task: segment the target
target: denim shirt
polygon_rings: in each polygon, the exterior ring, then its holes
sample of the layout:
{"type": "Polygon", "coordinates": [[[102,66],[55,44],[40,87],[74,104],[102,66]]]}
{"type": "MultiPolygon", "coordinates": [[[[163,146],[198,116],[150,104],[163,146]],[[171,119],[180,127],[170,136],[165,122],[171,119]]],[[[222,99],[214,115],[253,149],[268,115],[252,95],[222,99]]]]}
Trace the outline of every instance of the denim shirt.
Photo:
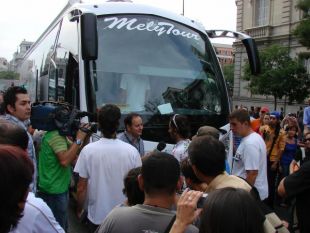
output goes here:
{"type": "Polygon", "coordinates": [[[32,137],[30,133],[28,132],[27,128],[30,122],[29,120],[24,121],[24,122],[9,114],[5,114],[4,116],[1,116],[1,118],[19,126],[26,130],[28,137],[28,146],[27,150],[29,157],[33,163],[34,167],[33,181],[30,185],[31,191],[34,193],[36,193],[37,181],[37,162],[36,157],[35,150],[32,137]]]}
{"type": "Polygon", "coordinates": [[[142,139],[140,137],[136,140],[134,140],[133,136],[129,134],[129,133],[125,131],[126,132],[120,133],[121,134],[117,135],[117,138],[125,142],[130,144],[135,147],[138,151],[140,155],[140,156],[144,156],[144,143],[142,139]]]}

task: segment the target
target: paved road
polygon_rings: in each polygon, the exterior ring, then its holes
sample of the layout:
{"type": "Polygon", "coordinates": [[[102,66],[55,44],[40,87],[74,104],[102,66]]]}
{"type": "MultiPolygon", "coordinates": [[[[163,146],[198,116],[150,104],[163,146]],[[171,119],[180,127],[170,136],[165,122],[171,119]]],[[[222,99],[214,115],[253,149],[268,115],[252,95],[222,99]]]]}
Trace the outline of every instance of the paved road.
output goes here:
{"type": "Polygon", "coordinates": [[[88,233],[87,229],[77,218],[75,213],[76,205],[75,201],[71,198],[69,204],[68,214],[68,218],[69,226],[68,233],[88,233]]]}

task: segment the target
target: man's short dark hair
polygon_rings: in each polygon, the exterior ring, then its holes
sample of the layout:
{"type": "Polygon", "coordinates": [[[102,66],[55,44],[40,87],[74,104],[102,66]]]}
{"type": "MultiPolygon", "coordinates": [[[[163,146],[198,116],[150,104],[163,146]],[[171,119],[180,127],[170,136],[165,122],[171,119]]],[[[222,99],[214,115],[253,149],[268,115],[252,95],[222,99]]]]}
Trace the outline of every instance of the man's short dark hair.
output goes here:
{"type": "Polygon", "coordinates": [[[184,177],[189,179],[195,184],[199,184],[204,183],[200,180],[199,180],[194,172],[194,171],[191,165],[190,164],[189,160],[187,158],[182,161],[181,162],[181,166],[180,164],[181,171],[184,177]]]}
{"type": "Polygon", "coordinates": [[[12,123],[5,120],[0,119],[0,144],[7,144],[20,147],[21,149],[26,150],[27,150],[28,146],[28,141],[29,139],[27,133],[24,129],[17,125],[12,123]]]}
{"type": "Polygon", "coordinates": [[[211,136],[200,136],[202,137],[197,137],[193,139],[189,146],[188,151],[189,156],[191,164],[196,166],[199,171],[206,176],[210,176],[214,177],[224,172],[225,168],[225,157],[226,153],[224,144],[218,140],[211,136]]]}
{"type": "Polygon", "coordinates": [[[233,111],[229,116],[230,121],[231,119],[235,119],[239,122],[241,123],[248,122],[250,125],[250,116],[247,110],[243,109],[240,109],[233,111]]]}
{"type": "Polygon", "coordinates": [[[257,203],[250,193],[242,189],[234,188],[230,187],[226,187],[210,192],[204,204],[203,211],[200,216],[200,226],[199,232],[226,233],[239,233],[243,232],[254,233],[264,233],[264,225],[265,217],[259,207],[257,203]]]}
{"type": "Polygon", "coordinates": [[[33,165],[26,152],[20,148],[15,146],[7,145],[0,145],[0,185],[1,189],[0,196],[0,200],[2,200],[0,211],[0,232],[9,232],[11,228],[16,226],[19,220],[22,216],[23,209],[20,209],[18,204],[26,201],[26,196],[29,186],[31,182],[34,169],[33,165]]]}
{"type": "Polygon", "coordinates": [[[124,187],[123,192],[127,197],[127,201],[129,206],[132,206],[138,204],[142,204],[144,201],[144,192],[140,189],[138,181],[138,177],[141,173],[141,167],[137,167],[130,170],[127,174],[124,179],[124,187]]]}
{"type": "Polygon", "coordinates": [[[120,109],[115,105],[109,104],[107,104],[100,108],[98,115],[98,121],[99,127],[104,137],[108,138],[112,138],[113,136],[116,132],[119,126],[119,122],[121,115],[120,109]]]}
{"type": "Polygon", "coordinates": [[[9,113],[7,107],[9,105],[10,105],[14,108],[15,108],[15,104],[17,100],[16,94],[28,94],[27,91],[24,87],[18,86],[11,86],[4,92],[3,99],[3,107],[6,113],[9,113]]]}
{"type": "Polygon", "coordinates": [[[144,189],[145,193],[149,195],[156,194],[164,193],[170,195],[176,192],[177,188],[177,184],[180,176],[180,167],[178,161],[173,155],[162,152],[153,152],[143,160],[141,174],[143,178],[144,182],[144,189]]]}
{"type": "Polygon", "coordinates": [[[124,121],[124,125],[127,130],[127,126],[131,126],[132,124],[132,122],[133,118],[137,117],[141,117],[142,116],[137,113],[131,112],[133,113],[129,113],[125,118],[124,121]]]}

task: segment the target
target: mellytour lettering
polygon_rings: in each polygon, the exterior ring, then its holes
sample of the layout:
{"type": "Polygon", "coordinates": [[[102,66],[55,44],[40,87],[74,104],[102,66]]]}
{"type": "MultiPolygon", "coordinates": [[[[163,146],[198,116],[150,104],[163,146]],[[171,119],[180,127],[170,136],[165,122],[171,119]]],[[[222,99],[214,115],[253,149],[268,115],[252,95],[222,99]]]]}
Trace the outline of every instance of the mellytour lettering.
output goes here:
{"type": "Polygon", "coordinates": [[[134,18],[130,19],[126,18],[111,17],[109,18],[105,18],[104,22],[110,23],[109,25],[104,28],[104,29],[108,29],[107,28],[111,29],[115,28],[120,29],[124,28],[130,31],[134,30],[151,32],[155,32],[159,36],[166,34],[166,35],[170,35],[181,36],[190,39],[200,40],[199,36],[193,33],[184,31],[181,30],[176,28],[174,24],[166,22],[158,22],[150,21],[146,23],[137,23],[138,19],[134,18]]]}

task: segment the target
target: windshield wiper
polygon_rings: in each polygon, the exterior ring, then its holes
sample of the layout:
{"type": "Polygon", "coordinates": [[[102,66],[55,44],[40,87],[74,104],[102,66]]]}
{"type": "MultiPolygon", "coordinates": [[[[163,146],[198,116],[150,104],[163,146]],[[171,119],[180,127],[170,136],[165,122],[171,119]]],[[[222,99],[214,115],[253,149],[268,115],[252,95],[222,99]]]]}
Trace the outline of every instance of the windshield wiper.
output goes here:
{"type": "Polygon", "coordinates": [[[215,75],[214,69],[213,69],[212,65],[208,62],[204,60],[200,59],[200,64],[201,62],[204,71],[213,74],[211,75],[215,75]]]}

